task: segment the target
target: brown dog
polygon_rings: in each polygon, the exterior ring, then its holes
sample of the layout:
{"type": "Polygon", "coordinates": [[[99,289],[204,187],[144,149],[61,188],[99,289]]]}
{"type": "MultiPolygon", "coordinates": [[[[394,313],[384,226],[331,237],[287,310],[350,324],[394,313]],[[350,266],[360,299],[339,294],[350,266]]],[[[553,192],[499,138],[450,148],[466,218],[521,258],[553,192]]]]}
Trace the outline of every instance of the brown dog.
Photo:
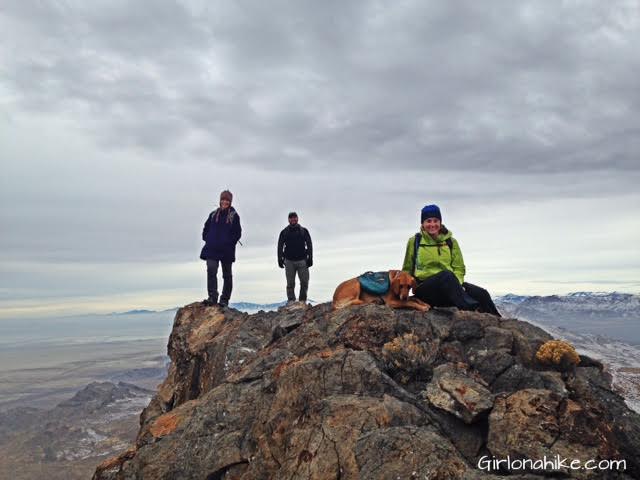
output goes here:
{"type": "Polygon", "coordinates": [[[370,294],[362,290],[358,278],[352,278],[341,283],[334,292],[332,305],[333,309],[340,309],[348,306],[382,302],[392,308],[412,308],[421,311],[426,311],[430,309],[430,306],[421,300],[415,297],[409,298],[409,291],[418,287],[415,280],[408,272],[397,270],[389,270],[390,288],[388,292],[381,296],[370,294]]]}

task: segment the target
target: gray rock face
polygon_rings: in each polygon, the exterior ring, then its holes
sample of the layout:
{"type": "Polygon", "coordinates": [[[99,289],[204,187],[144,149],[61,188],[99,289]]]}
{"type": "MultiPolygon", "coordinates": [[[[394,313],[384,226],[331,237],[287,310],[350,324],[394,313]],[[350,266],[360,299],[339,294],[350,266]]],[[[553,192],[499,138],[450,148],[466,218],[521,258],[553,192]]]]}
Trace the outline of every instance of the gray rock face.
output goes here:
{"type": "MultiPolygon", "coordinates": [[[[480,458],[560,454],[583,460],[625,458],[627,471],[615,478],[637,478],[640,474],[640,417],[625,406],[623,400],[610,390],[609,379],[596,367],[578,367],[575,377],[565,378],[536,363],[535,351],[550,336],[540,329],[517,320],[446,309],[421,312],[394,310],[382,305],[365,305],[332,312],[329,304],[248,315],[237,311],[193,304],[178,310],[168,347],[171,364],[167,378],[141,417],[141,426],[135,445],[122,454],[98,466],[94,480],[173,479],[389,479],[394,478],[467,479],[501,478],[494,474],[511,473],[511,478],[539,478],[559,472],[490,471],[478,467],[480,458]]],[[[579,479],[585,473],[570,471],[565,474],[579,479]]]]}
{"type": "Polygon", "coordinates": [[[493,404],[493,396],[486,386],[487,385],[478,374],[474,375],[464,366],[460,367],[454,364],[444,364],[435,368],[433,378],[424,391],[424,395],[433,406],[444,410],[463,420],[466,424],[470,424],[477,420],[480,416],[492,408],[493,404]]]}

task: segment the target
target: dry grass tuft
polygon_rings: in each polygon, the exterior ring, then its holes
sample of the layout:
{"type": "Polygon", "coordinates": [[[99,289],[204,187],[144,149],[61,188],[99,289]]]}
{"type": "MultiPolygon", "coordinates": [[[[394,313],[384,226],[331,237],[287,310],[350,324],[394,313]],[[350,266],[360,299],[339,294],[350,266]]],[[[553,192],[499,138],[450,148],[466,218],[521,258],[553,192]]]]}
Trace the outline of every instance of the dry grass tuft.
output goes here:
{"type": "Polygon", "coordinates": [[[544,343],[538,350],[536,354],[536,358],[541,364],[556,366],[564,370],[569,368],[574,367],[580,363],[580,358],[574,347],[570,344],[564,341],[558,340],[552,340],[544,343]]]}
{"type": "Polygon", "coordinates": [[[394,339],[383,346],[382,355],[389,368],[397,374],[395,376],[400,382],[405,384],[414,379],[422,377],[424,373],[431,371],[430,365],[431,355],[425,343],[420,341],[419,337],[413,333],[407,333],[394,339]]]}

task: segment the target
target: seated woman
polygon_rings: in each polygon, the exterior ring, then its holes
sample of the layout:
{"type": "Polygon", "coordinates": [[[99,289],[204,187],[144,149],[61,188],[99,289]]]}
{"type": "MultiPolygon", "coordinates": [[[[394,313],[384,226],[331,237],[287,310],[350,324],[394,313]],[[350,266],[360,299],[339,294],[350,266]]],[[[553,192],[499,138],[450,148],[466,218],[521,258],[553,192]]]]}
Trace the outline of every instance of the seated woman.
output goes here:
{"type": "Polygon", "coordinates": [[[501,316],[487,291],[479,286],[464,282],[465,268],[463,257],[457,241],[452,237],[452,233],[442,224],[442,217],[438,205],[426,205],[421,212],[421,231],[408,240],[402,269],[413,275],[418,283],[418,287],[414,292],[417,297],[432,306],[440,306],[445,307],[454,306],[461,310],[475,310],[501,316]]]}

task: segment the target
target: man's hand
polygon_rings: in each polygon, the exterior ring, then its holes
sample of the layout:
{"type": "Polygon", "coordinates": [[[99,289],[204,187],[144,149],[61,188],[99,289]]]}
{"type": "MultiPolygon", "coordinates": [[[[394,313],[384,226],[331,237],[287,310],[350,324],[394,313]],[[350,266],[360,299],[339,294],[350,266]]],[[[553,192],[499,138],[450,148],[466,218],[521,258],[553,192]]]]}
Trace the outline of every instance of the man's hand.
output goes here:
{"type": "Polygon", "coordinates": [[[311,267],[313,264],[313,260],[312,258],[308,258],[307,257],[306,262],[307,267],[311,267]]]}
{"type": "Polygon", "coordinates": [[[279,268],[284,268],[285,264],[284,266],[284,260],[280,259],[279,258],[278,263],[279,268]]]}

